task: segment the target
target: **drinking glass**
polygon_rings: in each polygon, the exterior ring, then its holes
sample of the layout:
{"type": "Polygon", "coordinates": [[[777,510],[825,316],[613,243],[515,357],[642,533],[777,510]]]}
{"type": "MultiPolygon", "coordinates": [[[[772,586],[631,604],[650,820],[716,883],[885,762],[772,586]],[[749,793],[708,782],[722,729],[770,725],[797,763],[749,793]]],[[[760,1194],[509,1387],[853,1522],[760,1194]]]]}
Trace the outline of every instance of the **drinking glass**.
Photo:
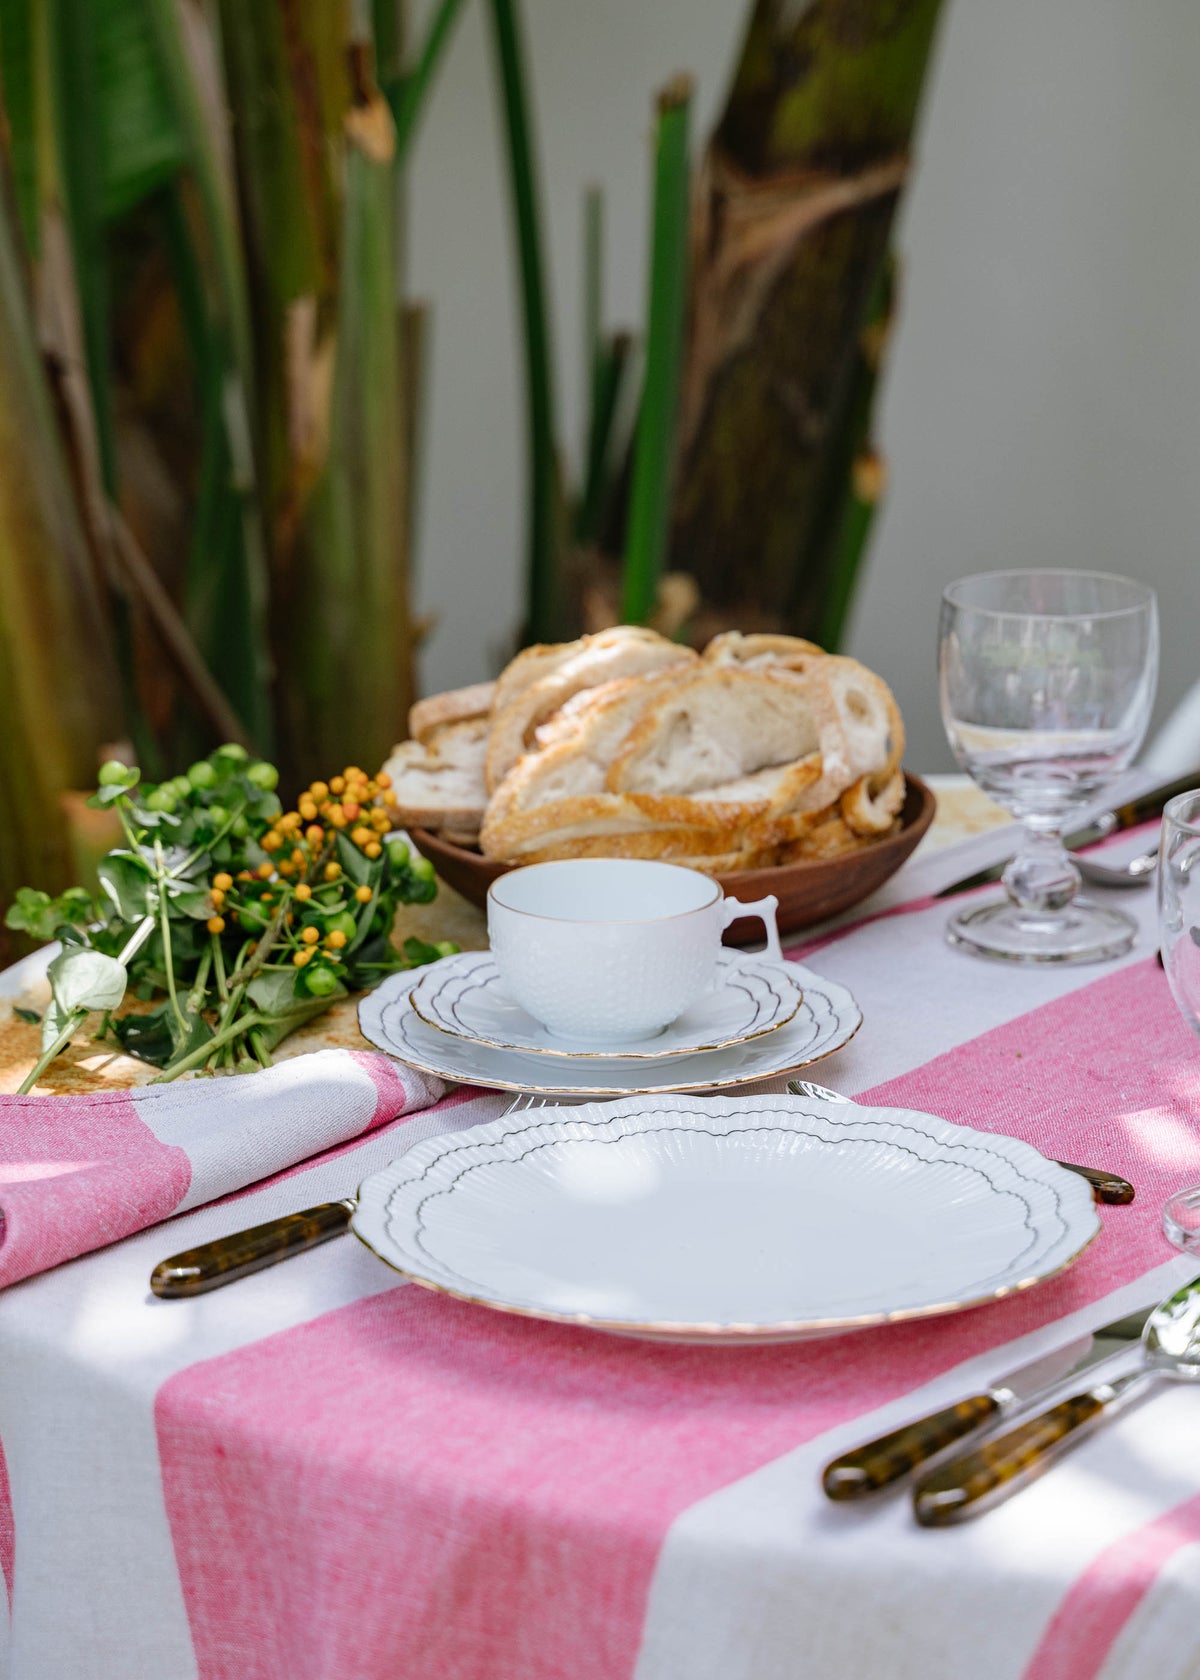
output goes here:
{"type": "Polygon", "coordinates": [[[1080,877],[1062,845],[1063,828],[1096,799],[1133,758],[1145,734],[1157,681],[1158,629],[1154,591],[1142,584],[1112,575],[1072,570],[1029,570],[976,575],[951,584],[943,594],[939,638],[939,687],[943,721],[957,761],[983,790],[1009,809],[1023,823],[1018,852],[1002,876],[1007,897],[956,914],[946,929],[949,940],[980,956],[1020,963],[1083,963],[1119,955],[1131,946],[1137,925],[1126,913],[1076,898],[1080,877]]]}
{"type": "MultiPolygon", "coordinates": [[[[1167,804],[1163,812],[1158,875],[1158,910],[1161,957],[1174,1000],[1188,1026],[1200,1036],[1200,790],[1181,794],[1167,804]]],[[[1200,1185],[1174,1193],[1163,1208],[1163,1227],[1170,1240],[1184,1251],[1200,1248],[1200,1185]]]]}

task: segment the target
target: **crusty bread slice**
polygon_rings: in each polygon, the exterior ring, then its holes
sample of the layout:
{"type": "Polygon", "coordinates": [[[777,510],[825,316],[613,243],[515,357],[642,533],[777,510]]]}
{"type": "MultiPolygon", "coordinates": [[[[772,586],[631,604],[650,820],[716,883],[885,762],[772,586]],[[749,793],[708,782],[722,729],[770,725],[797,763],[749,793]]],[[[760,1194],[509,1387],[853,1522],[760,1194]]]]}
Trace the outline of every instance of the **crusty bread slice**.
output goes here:
{"type": "Polygon", "coordinates": [[[536,644],[522,650],[504,668],[497,680],[492,709],[498,714],[530,686],[550,674],[574,655],[583,644],[581,639],[555,644],[536,644]]]}
{"type": "Polygon", "coordinates": [[[584,856],[632,858],[674,863],[709,874],[723,874],[749,869],[768,867],[776,861],[776,852],[772,849],[742,847],[722,853],[698,853],[671,850],[669,830],[633,837],[628,841],[588,842],[596,850],[580,851],[577,842],[560,842],[524,855],[520,861],[524,864],[556,861],[584,856]]]}
{"type": "Polygon", "coordinates": [[[409,712],[409,735],[413,740],[424,743],[430,740],[437,731],[447,725],[488,716],[491,710],[496,687],[495,682],[485,682],[433,695],[414,703],[409,712]]]}
{"type": "Polygon", "coordinates": [[[853,831],[835,809],[833,813],[824,814],[823,820],[812,827],[806,833],[779,848],[779,861],[783,864],[806,861],[827,861],[861,849],[872,842],[853,831]]]}
{"type": "Polygon", "coordinates": [[[738,665],[747,668],[783,667],[798,670],[805,670],[816,660],[826,657],[825,650],[809,640],[780,634],[728,631],[713,637],[703,649],[703,658],[717,663],[738,665]]]}
{"type": "Polygon", "coordinates": [[[488,733],[486,716],[442,725],[426,743],[411,740],[394,748],[385,768],[391,779],[391,802],[396,820],[407,826],[452,830],[457,837],[477,836],[487,800],[482,771],[488,733]]]}
{"type": "Polygon", "coordinates": [[[880,789],[899,767],[905,743],[902,718],[890,689],[879,675],[853,658],[828,655],[820,664],[818,675],[831,689],[840,713],[847,744],[852,781],[869,772],[876,778],[880,789]]]}
{"type": "Polygon", "coordinates": [[[839,802],[842,816],[854,832],[865,837],[875,837],[892,831],[904,803],[905,793],[904,776],[896,770],[883,784],[877,793],[872,789],[872,775],[865,775],[843,793],[839,802]]]}
{"type": "Polygon", "coordinates": [[[645,677],[630,677],[578,692],[535,733],[535,751],[525,752],[494,792],[488,805],[488,831],[496,835],[511,818],[563,799],[603,794],[609,763],[635,721],[666,683],[673,681],[673,673],[668,671],[645,677]]]}
{"type": "Polygon", "coordinates": [[[813,671],[753,670],[704,662],[699,669],[685,675],[646,709],[611,764],[607,780],[608,790],[661,798],[682,795],[711,800],[714,790],[753,780],[742,792],[747,816],[799,806],[816,809],[831,802],[853,778],[845,762],[850,757],[834,696],[813,671]]]}
{"type": "MultiPolygon", "coordinates": [[[[494,820],[490,805],[481,830],[480,843],[484,855],[511,860],[548,845],[632,834],[656,832],[671,826],[705,826],[692,824],[667,825],[644,814],[627,796],[602,792],[557,799],[525,811],[511,811],[500,821],[494,820]]],[[[728,832],[713,830],[713,834],[728,832]]]]}
{"type": "Polygon", "coordinates": [[[485,768],[488,790],[494,792],[524,752],[534,744],[535,730],[579,692],[621,679],[653,674],[669,667],[698,664],[698,657],[692,649],[675,644],[651,631],[636,627],[618,626],[568,644],[569,656],[542,660],[542,674],[511,696],[510,667],[499,681],[485,768]]]}
{"type": "Polygon", "coordinates": [[[604,857],[684,861],[737,854],[741,849],[737,836],[721,834],[708,829],[665,828],[628,833],[564,837],[554,836],[544,845],[522,854],[521,863],[557,860],[562,857],[604,857]]]}

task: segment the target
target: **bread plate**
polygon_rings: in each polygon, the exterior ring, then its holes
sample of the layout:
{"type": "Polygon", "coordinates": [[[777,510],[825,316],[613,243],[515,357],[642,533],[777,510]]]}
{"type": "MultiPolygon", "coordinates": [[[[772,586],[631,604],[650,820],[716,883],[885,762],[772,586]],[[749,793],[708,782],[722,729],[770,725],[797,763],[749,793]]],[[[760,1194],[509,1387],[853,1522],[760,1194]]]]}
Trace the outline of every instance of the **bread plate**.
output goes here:
{"type": "Polygon", "coordinates": [[[1101,1227],[1087,1184],[1016,1138],[973,1130],[918,1111],[765,1094],[731,1100],[664,1095],[569,1107],[528,1109],[470,1129],[419,1141],[362,1185],[351,1229],[370,1249],[417,1284],[504,1312],[655,1340],[726,1346],[798,1341],[980,1306],[1031,1286],[1071,1265],[1101,1227]]]}
{"type": "MultiPolygon", "coordinates": [[[[751,900],[774,893],[779,902],[777,920],[782,935],[816,924],[857,904],[883,885],[911,855],[933,820],[937,804],[933,792],[920,778],[906,773],[906,790],[899,831],[840,857],[715,875],[725,893],[751,900]]],[[[414,828],[409,830],[411,841],[433,865],[440,878],[474,905],[484,909],[490,883],[514,866],[453,843],[430,831],[414,828]]],[[[732,923],[725,940],[733,944],[761,938],[761,922],[748,918],[732,923]]]]}

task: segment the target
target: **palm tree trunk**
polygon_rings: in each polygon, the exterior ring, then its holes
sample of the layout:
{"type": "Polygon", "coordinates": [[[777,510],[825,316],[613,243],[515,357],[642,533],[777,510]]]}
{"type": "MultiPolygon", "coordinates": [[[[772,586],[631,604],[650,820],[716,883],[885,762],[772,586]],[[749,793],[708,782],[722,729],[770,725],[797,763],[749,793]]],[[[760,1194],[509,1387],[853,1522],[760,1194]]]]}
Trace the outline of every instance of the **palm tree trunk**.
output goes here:
{"type": "Polygon", "coordinates": [[[855,515],[849,480],[865,437],[861,371],[863,333],[880,294],[896,207],[909,172],[911,139],[942,0],[757,0],[726,105],[703,162],[692,229],[692,280],[670,563],[697,578],[703,603],[693,632],[701,639],[725,623],[813,634],[818,625],[842,621],[826,605],[839,586],[829,559],[848,549],[830,530],[830,508],[855,515]]]}

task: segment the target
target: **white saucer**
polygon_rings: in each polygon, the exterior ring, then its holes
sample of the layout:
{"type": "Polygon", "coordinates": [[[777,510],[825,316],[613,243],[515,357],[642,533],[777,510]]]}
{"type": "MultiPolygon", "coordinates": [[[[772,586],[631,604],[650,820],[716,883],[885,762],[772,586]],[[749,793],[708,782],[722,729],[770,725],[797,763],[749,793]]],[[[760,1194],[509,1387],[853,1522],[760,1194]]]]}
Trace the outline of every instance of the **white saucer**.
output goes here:
{"type": "Polygon", "coordinates": [[[727,1049],[695,1051],[652,1066],[636,1059],[551,1059],[530,1052],[504,1050],[454,1037],[427,1025],[415,1012],[409,998],[413,977],[404,973],[393,974],[359,1001],[359,1029],[372,1044],[414,1067],[453,1082],[543,1095],[598,1096],[729,1089],[792,1073],[843,1047],[859,1028],[863,1017],[850,991],[798,964],[788,964],[802,990],[801,1005],[792,1019],[777,1030],[727,1049]]]}
{"type": "Polygon", "coordinates": [[[803,995],[793,967],[732,951],[719,956],[717,985],[654,1039],[580,1047],[554,1034],[528,1014],[507,991],[493,956],[486,952],[461,952],[428,965],[409,996],[414,1012],[429,1026],[459,1039],[497,1049],[579,1060],[661,1060],[695,1052],[728,1048],[770,1033],[796,1017],[803,995]]]}
{"type": "Polygon", "coordinates": [[[1087,1184],[1018,1139],[977,1131],[914,1111],[784,1096],[665,1098],[526,1110],[465,1131],[424,1139],[361,1186],[352,1227],[369,1248],[417,1283],[499,1310],[652,1339],[733,1344],[800,1340],[977,1306],[1028,1287],[1068,1266],[1101,1228],[1087,1184]]]}

